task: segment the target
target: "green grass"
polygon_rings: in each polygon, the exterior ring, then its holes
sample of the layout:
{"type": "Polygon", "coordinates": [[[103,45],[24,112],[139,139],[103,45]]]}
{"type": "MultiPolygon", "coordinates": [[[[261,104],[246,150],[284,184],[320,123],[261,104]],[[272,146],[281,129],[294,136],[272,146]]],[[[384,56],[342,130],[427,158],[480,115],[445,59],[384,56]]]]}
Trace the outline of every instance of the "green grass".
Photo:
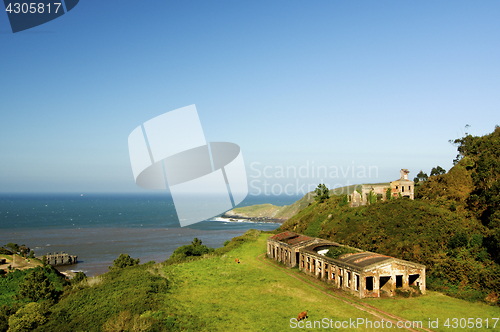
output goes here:
{"type": "Polygon", "coordinates": [[[273,218],[283,207],[270,204],[261,204],[259,205],[255,205],[237,208],[231,210],[236,213],[241,214],[248,217],[264,217],[273,218]]]}
{"type": "Polygon", "coordinates": [[[373,318],[368,314],[346,305],[340,301],[327,296],[280,271],[257,260],[257,256],[265,252],[267,234],[261,234],[256,242],[248,242],[225,255],[172,266],[165,267],[164,272],[172,283],[172,293],[167,302],[170,311],[174,313],[176,327],[182,330],[191,331],[207,330],[212,331],[246,330],[255,331],[281,331],[289,328],[291,318],[296,317],[300,312],[308,310],[309,320],[319,320],[326,318],[336,320],[347,320],[351,317],[373,318]],[[236,258],[240,260],[240,265],[235,262],[236,258]]]}
{"type": "MultiPolygon", "coordinates": [[[[204,330],[215,331],[238,330],[280,331],[290,328],[290,318],[296,317],[298,313],[307,310],[311,321],[324,319],[345,320],[363,318],[373,321],[377,320],[374,316],[347,305],[339,300],[328,296],[279,270],[258,261],[255,257],[265,252],[267,235],[262,233],[256,242],[249,242],[221,257],[214,257],[193,262],[165,267],[164,271],[172,283],[172,292],[167,304],[178,329],[189,331],[204,330]],[[235,258],[243,262],[237,265],[235,258]]],[[[442,330],[448,329],[442,326],[446,318],[489,318],[500,317],[500,308],[482,303],[472,303],[442,295],[436,292],[428,292],[428,295],[414,298],[368,299],[361,300],[351,297],[351,301],[358,301],[366,303],[406,319],[422,321],[425,328],[429,318],[438,319],[442,330]]],[[[289,269],[302,277],[306,279],[305,275],[295,269],[289,269]]]]}
{"type": "MultiPolygon", "coordinates": [[[[36,331],[102,331],[123,330],[146,331],[280,331],[292,329],[290,320],[303,311],[308,311],[308,322],[320,321],[324,318],[335,321],[363,318],[374,322],[380,320],[370,314],[347,304],[341,300],[327,295],[312,286],[309,277],[295,269],[276,269],[277,262],[264,259],[269,265],[255,258],[265,253],[266,241],[270,235],[249,230],[245,235],[233,239],[230,244],[212,254],[190,262],[170,265],[162,264],[146,264],[117,270],[66,288],[62,299],[50,309],[48,323],[39,327],[36,331]],[[285,272],[300,276],[299,280],[285,272]],[[236,257],[241,264],[235,262],[236,257]]],[[[352,302],[366,303],[406,319],[423,321],[425,328],[429,318],[440,321],[440,331],[449,330],[442,325],[447,318],[489,318],[500,317],[500,308],[480,303],[472,303],[431,292],[424,296],[413,298],[367,299],[361,300],[342,292],[352,302]]],[[[362,331],[381,331],[374,328],[362,331]]]]}
{"type": "Polygon", "coordinates": [[[454,329],[443,326],[444,322],[449,318],[451,323],[451,319],[456,318],[474,318],[474,322],[478,318],[489,319],[489,328],[487,329],[485,325],[480,329],[465,329],[469,331],[474,331],[478,330],[483,331],[491,331],[500,329],[500,320],[494,330],[492,318],[500,318],[500,308],[497,306],[492,306],[480,302],[472,303],[462,300],[446,296],[440,293],[431,291],[427,291],[426,295],[420,297],[408,298],[367,299],[363,299],[362,302],[403,317],[409,320],[421,320],[427,323],[429,318],[434,321],[438,318],[439,325],[439,329],[431,329],[437,331],[448,331],[453,330],[458,331],[462,329],[454,329]]]}
{"type": "MultiPolygon", "coordinates": [[[[152,263],[111,271],[101,276],[89,279],[67,289],[62,299],[50,309],[52,313],[47,324],[39,329],[43,331],[102,331],[105,325],[111,323],[128,325],[133,325],[135,321],[139,322],[142,314],[151,318],[157,312],[168,293],[168,283],[165,278],[157,274],[152,263]],[[125,318],[128,314],[130,319],[125,318]]],[[[159,319],[154,319],[150,322],[142,322],[157,325],[164,315],[159,314],[159,319]]]]}

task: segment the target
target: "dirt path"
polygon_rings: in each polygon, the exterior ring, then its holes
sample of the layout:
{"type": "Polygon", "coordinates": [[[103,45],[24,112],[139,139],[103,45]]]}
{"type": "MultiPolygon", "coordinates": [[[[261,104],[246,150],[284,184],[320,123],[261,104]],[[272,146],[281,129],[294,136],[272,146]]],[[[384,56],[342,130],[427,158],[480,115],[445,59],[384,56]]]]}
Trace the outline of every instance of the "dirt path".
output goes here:
{"type": "Polygon", "coordinates": [[[6,270],[10,265],[13,269],[17,269],[21,270],[33,268],[37,266],[41,266],[42,264],[37,261],[32,260],[24,258],[18,255],[13,255],[12,259],[6,258],[7,261],[6,264],[0,265],[0,269],[6,270]]]}
{"type": "MultiPolygon", "coordinates": [[[[267,262],[263,257],[265,253],[256,257],[257,260],[283,272],[292,277],[318,290],[325,295],[342,301],[347,304],[372,315],[378,318],[383,319],[386,321],[391,321],[394,328],[398,321],[403,322],[412,322],[407,320],[362,302],[358,302],[353,299],[352,298],[342,294],[332,294],[326,291],[326,285],[315,279],[305,275],[300,277],[293,273],[287,271],[285,267],[279,266],[273,262],[267,262]]],[[[433,332],[432,330],[425,328],[420,328],[418,329],[401,327],[407,330],[416,332],[421,330],[429,332],[433,332]]]]}

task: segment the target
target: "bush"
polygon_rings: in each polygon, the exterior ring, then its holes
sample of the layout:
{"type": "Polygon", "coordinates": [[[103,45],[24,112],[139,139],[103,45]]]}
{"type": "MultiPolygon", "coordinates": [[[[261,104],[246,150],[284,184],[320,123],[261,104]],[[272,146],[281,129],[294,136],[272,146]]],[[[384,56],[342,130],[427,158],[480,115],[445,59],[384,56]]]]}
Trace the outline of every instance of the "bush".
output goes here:
{"type": "Polygon", "coordinates": [[[131,258],[130,255],[122,253],[117,259],[113,261],[113,266],[108,268],[111,270],[124,268],[126,267],[138,265],[140,262],[140,260],[131,258]]]}
{"type": "Polygon", "coordinates": [[[20,308],[20,304],[15,304],[11,306],[4,305],[0,306],[0,332],[6,332],[8,329],[8,323],[9,317],[16,313],[16,311],[20,308]]]}
{"type": "Polygon", "coordinates": [[[47,274],[53,273],[51,266],[47,268],[35,267],[37,268],[32,269],[31,273],[27,274],[19,285],[17,296],[16,296],[18,300],[25,300],[33,302],[44,300],[55,301],[58,297],[59,293],[56,289],[55,285],[49,278],[47,274]]]}
{"type": "Polygon", "coordinates": [[[31,331],[40,325],[44,324],[47,320],[46,315],[47,311],[41,304],[34,302],[28,304],[24,307],[17,311],[14,315],[10,316],[9,321],[9,332],[18,332],[31,331]]]}
{"type": "Polygon", "coordinates": [[[182,246],[176,249],[167,261],[167,263],[176,263],[186,261],[188,261],[190,257],[199,257],[205,254],[211,253],[215,251],[215,250],[204,245],[202,245],[202,241],[200,239],[194,238],[191,244],[189,245],[182,246]]]}
{"type": "Polygon", "coordinates": [[[340,247],[337,247],[329,249],[325,256],[335,259],[345,254],[352,253],[356,253],[357,251],[353,249],[339,246],[340,247]]]}
{"type": "Polygon", "coordinates": [[[84,272],[80,272],[82,271],[76,273],[76,274],[71,281],[72,284],[76,284],[82,281],[87,279],[87,277],[84,272]]]}

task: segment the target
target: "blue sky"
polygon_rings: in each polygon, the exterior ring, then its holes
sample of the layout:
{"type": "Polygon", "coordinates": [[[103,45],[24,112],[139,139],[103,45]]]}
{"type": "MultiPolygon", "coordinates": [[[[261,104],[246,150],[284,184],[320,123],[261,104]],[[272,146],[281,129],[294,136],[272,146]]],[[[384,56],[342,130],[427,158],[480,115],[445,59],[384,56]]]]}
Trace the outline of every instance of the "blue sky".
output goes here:
{"type": "Polygon", "coordinates": [[[434,165],[450,169],[457,149],[447,141],[462,136],[468,123],[470,134],[483,135],[493,131],[500,115],[500,1],[438,1],[411,2],[405,1],[153,1],[90,1],[86,0],[62,17],[30,30],[12,34],[6,13],[0,13],[0,116],[0,192],[146,192],[134,184],[126,140],[131,131],[142,123],[158,115],[187,105],[196,104],[207,141],[225,141],[237,143],[241,147],[250,182],[263,190],[263,180],[273,184],[318,183],[319,178],[279,177],[279,168],[323,166],[342,170],[337,178],[321,179],[332,185],[389,181],[398,178],[400,168],[408,168],[413,178],[421,168],[428,173],[434,165]],[[349,167],[378,169],[370,176],[352,176],[349,167]],[[266,166],[269,177],[258,174],[266,166]]]}

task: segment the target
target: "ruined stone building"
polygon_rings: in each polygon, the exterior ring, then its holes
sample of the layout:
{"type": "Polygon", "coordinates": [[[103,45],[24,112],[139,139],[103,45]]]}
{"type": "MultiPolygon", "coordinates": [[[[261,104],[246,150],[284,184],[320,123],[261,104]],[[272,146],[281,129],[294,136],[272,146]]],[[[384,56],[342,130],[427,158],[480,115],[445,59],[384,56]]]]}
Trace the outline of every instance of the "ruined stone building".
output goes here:
{"type": "Polygon", "coordinates": [[[396,258],[352,248],[333,242],[317,238],[313,238],[287,231],[267,238],[267,256],[290,267],[299,266],[299,270],[305,273],[361,298],[370,297],[394,296],[397,289],[406,290],[413,286],[417,288],[424,294],[426,290],[425,273],[425,266],[396,258]],[[354,252],[341,255],[336,259],[325,256],[329,249],[340,247],[347,248],[354,252]]]}
{"type": "Polygon", "coordinates": [[[54,254],[48,253],[46,256],[46,263],[53,266],[77,264],[77,256],[69,255],[64,252],[59,253],[55,252],[54,254]]]}
{"type": "Polygon", "coordinates": [[[354,207],[362,205],[366,205],[369,201],[370,194],[376,196],[378,200],[386,201],[387,197],[387,190],[390,189],[391,196],[394,198],[405,197],[414,200],[414,182],[408,179],[409,169],[401,169],[399,179],[389,183],[367,184],[363,184],[357,189],[361,192],[355,191],[349,196],[350,206],[354,207]]]}

